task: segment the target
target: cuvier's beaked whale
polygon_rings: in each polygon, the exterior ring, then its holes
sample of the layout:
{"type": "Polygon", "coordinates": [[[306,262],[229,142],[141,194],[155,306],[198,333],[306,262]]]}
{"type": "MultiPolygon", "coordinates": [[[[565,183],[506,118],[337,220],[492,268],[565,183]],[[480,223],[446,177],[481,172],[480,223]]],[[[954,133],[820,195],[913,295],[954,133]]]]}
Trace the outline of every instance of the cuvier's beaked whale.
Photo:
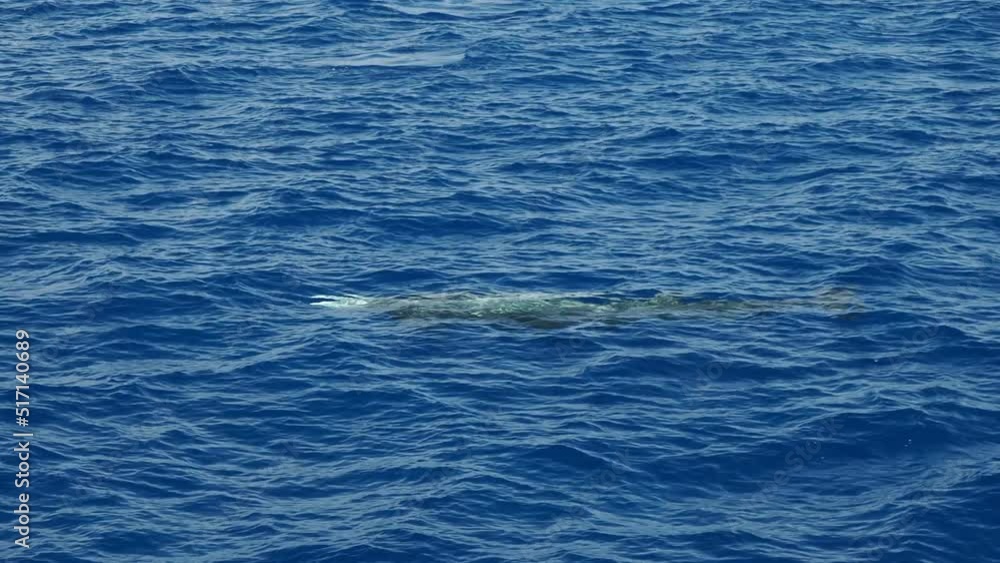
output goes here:
{"type": "Polygon", "coordinates": [[[801,299],[768,300],[694,299],[663,293],[647,298],[631,298],[582,293],[553,294],[549,293],[520,293],[481,295],[466,293],[450,293],[392,297],[365,297],[353,295],[334,296],[322,295],[314,296],[314,305],[344,310],[363,309],[383,312],[397,319],[420,319],[434,321],[463,320],[510,321],[542,328],[554,328],[594,321],[614,324],[632,319],[648,317],[674,317],[685,314],[730,313],[757,313],[778,312],[793,307],[816,307],[841,314],[857,308],[857,300],[849,289],[830,289],[820,292],[816,297],[801,299]]]}

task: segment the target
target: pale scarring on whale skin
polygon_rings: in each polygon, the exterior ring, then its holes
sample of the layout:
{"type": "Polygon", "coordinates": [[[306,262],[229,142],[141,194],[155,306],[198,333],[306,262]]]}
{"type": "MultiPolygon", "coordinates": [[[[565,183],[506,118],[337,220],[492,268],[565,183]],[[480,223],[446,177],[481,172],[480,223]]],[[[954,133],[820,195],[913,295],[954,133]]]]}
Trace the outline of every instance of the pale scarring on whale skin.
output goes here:
{"type": "Polygon", "coordinates": [[[763,313],[785,311],[793,307],[817,307],[845,316],[860,311],[860,303],[852,291],[845,289],[826,289],[813,298],[762,301],[715,299],[688,299],[663,292],[649,298],[631,298],[582,293],[550,294],[542,293],[525,293],[482,295],[467,293],[447,293],[400,297],[367,297],[351,295],[334,296],[320,295],[314,296],[314,305],[343,310],[366,309],[384,312],[397,319],[452,320],[506,320],[543,328],[567,326],[590,321],[613,323],[650,316],[671,317],[685,314],[724,313],[763,313]]]}

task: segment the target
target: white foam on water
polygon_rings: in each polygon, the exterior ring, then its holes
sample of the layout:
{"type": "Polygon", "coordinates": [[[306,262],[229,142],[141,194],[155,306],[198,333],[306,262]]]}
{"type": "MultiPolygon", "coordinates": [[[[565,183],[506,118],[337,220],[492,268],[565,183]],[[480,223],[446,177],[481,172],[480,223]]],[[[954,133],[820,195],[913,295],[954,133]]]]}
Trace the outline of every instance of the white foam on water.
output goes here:
{"type": "Polygon", "coordinates": [[[312,305],[333,308],[355,308],[367,306],[371,303],[370,299],[358,296],[354,296],[348,295],[344,296],[326,295],[316,295],[311,298],[320,300],[312,303],[312,305]]]}

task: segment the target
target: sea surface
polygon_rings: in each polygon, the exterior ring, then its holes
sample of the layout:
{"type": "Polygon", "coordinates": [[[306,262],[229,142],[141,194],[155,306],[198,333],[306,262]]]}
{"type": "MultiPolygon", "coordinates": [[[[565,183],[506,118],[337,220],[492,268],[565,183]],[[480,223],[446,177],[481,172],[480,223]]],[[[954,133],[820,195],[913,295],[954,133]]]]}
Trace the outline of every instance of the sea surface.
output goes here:
{"type": "Polygon", "coordinates": [[[24,1],[0,3],[0,251],[5,271],[0,293],[0,433],[31,431],[30,489],[15,488],[15,438],[0,439],[0,537],[3,561],[134,563],[341,562],[1000,562],[1000,3],[986,0],[898,1],[730,0],[690,2],[632,0],[24,1]],[[334,310],[313,305],[315,295],[379,298],[461,292],[480,296],[594,294],[606,299],[639,299],[665,292],[688,302],[767,302],[775,307],[587,320],[549,328],[505,319],[395,318],[378,309],[334,310]],[[15,425],[15,331],[30,332],[30,426],[15,425]],[[16,494],[30,492],[30,550],[14,546],[16,494]]]}

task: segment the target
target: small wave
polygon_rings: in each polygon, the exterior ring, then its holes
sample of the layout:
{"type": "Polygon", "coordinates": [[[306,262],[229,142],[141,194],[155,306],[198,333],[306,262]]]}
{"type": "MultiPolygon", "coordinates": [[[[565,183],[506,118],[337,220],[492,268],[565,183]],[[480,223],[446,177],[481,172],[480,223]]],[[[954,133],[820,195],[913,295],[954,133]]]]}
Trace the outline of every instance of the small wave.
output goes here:
{"type": "Polygon", "coordinates": [[[374,53],[357,55],[332,59],[326,62],[334,66],[365,67],[369,66],[402,68],[411,67],[439,67],[459,63],[465,59],[465,52],[447,51],[426,51],[422,52],[374,53]]]}

